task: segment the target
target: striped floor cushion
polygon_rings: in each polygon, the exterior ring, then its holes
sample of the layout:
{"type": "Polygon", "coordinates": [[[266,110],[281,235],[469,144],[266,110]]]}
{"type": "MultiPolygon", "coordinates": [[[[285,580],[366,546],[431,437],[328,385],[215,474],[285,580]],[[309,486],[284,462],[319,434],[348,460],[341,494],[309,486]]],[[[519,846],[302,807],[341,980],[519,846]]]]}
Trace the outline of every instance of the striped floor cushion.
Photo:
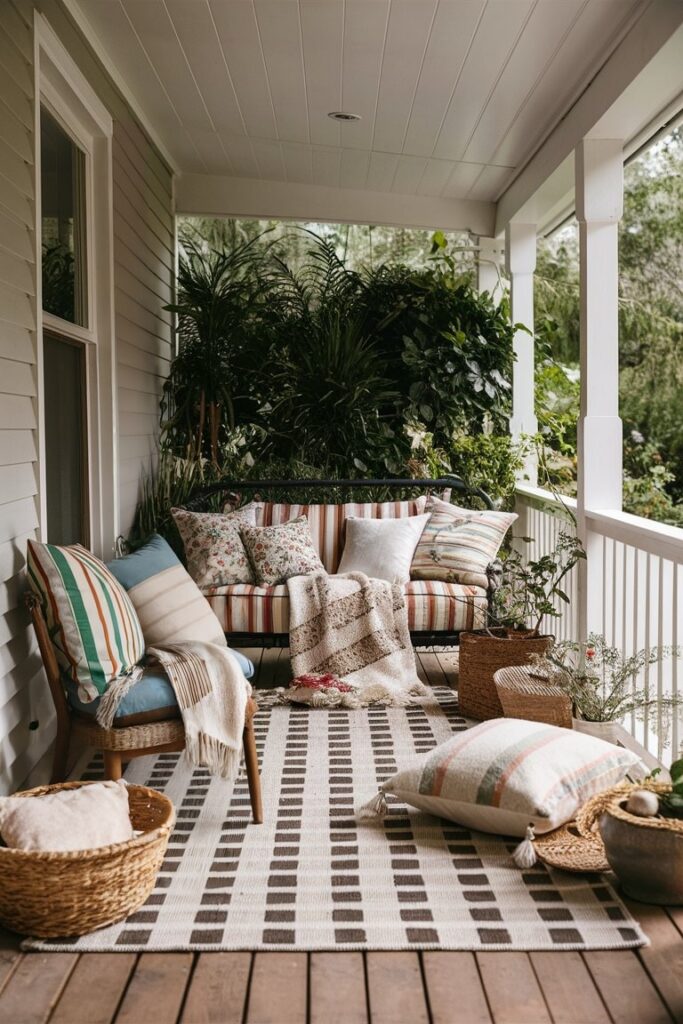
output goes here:
{"type": "MultiPolygon", "coordinates": [[[[474,628],[483,624],[487,592],[477,587],[433,581],[410,581],[405,588],[409,627],[410,631],[457,631],[474,628]]],[[[289,617],[287,584],[269,587],[240,584],[211,589],[207,594],[207,600],[218,617],[226,633],[287,633],[289,617]]]]}

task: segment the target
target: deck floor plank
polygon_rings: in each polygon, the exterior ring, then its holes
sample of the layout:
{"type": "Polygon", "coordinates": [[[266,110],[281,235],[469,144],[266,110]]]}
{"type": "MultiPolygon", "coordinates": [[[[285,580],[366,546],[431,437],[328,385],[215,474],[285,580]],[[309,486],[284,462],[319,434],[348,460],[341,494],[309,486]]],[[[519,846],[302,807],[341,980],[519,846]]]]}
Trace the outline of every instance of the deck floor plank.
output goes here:
{"type": "Polygon", "coordinates": [[[555,1024],[610,1024],[610,1018],[586,966],[579,952],[540,951],[529,953],[530,960],[546,1002],[555,1024]]]}
{"type": "Polygon", "coordinates": [[[0,995],[0,1021],[15,1024],[42,1024],[47,1021],[78,959],[78,955],[73,953],[35,953],[21,957],[0,995]]]}
{"type": "Polygon", "coordinates": [[[247,999],[252,961],[252,954],[248,952],[217,952],[200,954],[193,973],[182,1014],[181,1024],[241,1024],[247,999]]]}
{"type": "Polygon", "coordinates": [[[132,953],[86,953],[80,955],[50,1020],[50,1024],[112,1024],[138,957],[132,953]]]}
{"type": "Polygon", "coordinates": [[[433,686],[439,686],[448,685],[447,679],[445,675],[441,664],[436,654],[430,651],[418,651],[417,655],[427,678],[427,682],[433,686]]]}
{"type": "Polygon", "coordinates": [[[582,955],[608,1009],[616,1024],[671,1024],[671,1017],[663,1001],[638,957],[632,951],[589,951],[582,955]]]}
{"type": "Polygon", "coordinates": [[[664,908],[640,904],[635,901],[624,898],[627,907],[637,919],[650,940],[650,945],[638,950],[638,955],[669,1009],[673,1019],[683,1021],[683,940],[679,931],[664,908]]]}
{"type": "Polygon", "coordinates": [[[246,1018],[247,1024],[305,1024],[307,1017],[308,972],[308,954],[293,952],[259,952],[255,954],[246,1018]]]}
{"type": "Polygon", "coordinates": [[[668,907],[666,912],[683,938],[683,907],[668,907]]]}
{"type": "Polygon", "coordinates": [[[7,983],[13,972],[17,967],[22,955],[18,947],[18,939],[16,934],[0,927],[0,994],[7,983]]]}
{"type": "Polygon", "coordinates": [[[192,953],[145,953],[141,954],[127,989],[115,1024],[176,1024],[192,968],[194,957],[192,953]]]}
{"type": "Polygon", "coordinates": [[[420,961],[417,953],[406,951],[399,952],[367,952],[367,974],[368,996],[371,1019],[374,1024],[428,1024],[429,1014],[423,985],[420,961]]]}
{"type": "Polygon", "coordinates": [[[433,1024],[491,1024],[492,1019],[474,954],[469,952],[447,951],[426,951],[422,955],[424,977],[433,1024]]]}
{"type": "Polygon", "coordinates": [[[457,689],[458,684],[459,666],[459,658],[458,654],[454,652],[441,651],[436,654],[437,661],[441,667],[446,683],[446,685],[453,689],[457,689]]]}
{"type": "Polygon", "coordinates": [[[477,959],[484,987],[495,1024],[551,1024],[551,1018],[540,986],[534,972],[528,954],[522,952],[504,951],[475,953],[477,959]]]}
{"type": "Polygon", "coordinates": [[[362,952],[315,952],[310,954],[310,1024],[367,1024],[368,1019],[364,960],[362,952]]]}

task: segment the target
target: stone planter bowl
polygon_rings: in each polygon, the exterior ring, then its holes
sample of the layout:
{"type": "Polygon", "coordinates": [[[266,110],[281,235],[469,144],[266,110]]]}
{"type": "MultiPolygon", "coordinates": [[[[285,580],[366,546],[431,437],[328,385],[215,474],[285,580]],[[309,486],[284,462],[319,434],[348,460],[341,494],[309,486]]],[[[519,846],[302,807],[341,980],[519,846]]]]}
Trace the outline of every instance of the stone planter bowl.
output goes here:
{"type": "Polygon", "coordinates": [[[596,795],[577,814],[577,828],[584,835],[591,835],[597,822],[604,845],[607,861],[617,877],[625,894],[640,902],[662,905],[683,905],[683,820],[663,817],[641,817],[629,813],[625,808],[628,797],[633,790],[648,789],[661,794],[671,791],[668,785],[648,782],[636,784],[624,784],[596,795]]]}

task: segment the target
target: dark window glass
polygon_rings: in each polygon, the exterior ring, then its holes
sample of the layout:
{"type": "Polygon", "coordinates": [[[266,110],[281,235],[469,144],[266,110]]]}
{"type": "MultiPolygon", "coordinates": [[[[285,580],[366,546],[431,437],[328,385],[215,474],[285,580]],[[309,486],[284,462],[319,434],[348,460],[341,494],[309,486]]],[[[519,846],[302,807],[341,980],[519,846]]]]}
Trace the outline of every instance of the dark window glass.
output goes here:
{"type": "Polygon", "coordinates": [[[44,311],[81,326],[87,326],[86,242],[85,235],[85,155],[50,114],[41,107],[41,211],[42,233],[42,303],[44,311]]]}
{"type": "Polygon", "coordinates": [[[47,511],[47,538],[49,543],[60,544],[82,543],[87,546],[89,541],[87,511],[87,461],[85,399],[85,349],[83,345],[71,342],[45,330],[43,339],[44,363],[46,495],[47,511]]]}

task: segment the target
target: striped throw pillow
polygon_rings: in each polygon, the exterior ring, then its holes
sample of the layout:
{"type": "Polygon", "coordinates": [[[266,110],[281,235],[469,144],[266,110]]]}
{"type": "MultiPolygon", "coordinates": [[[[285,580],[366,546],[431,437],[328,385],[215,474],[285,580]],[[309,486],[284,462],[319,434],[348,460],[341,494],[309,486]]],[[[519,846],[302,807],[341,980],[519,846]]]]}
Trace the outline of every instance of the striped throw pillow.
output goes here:
{"type": "Polygon", "coordinates": [[[165,539],[154,534],[145,545],[130,554],[108,563],[111,572],[125,589],[137,613],[147,646],[196,640],[226,646],[225,634],[218,619],[200,590],[165,539]]]}
{"type": "Polygon", "coordinates": [[[431,513],[431,517],[423,532],[415,552],[411,567],[411,579],[432,579],[482,587],[488,587],[487,567],[495,558],[501,546],[506,533],[518,516],[514,513],[468,510],[429,496],[426,501],[425,511],[431,513]]]}
{"type": "Polygon", "coordinates": [[[48,627],[60,666],[77,687],[79,698],[86,703],[100,696],[111,682],[130,671],[143,656],[145,645],[137,614],[125,591],[100,560],[80,545],[64,547],[29,541],[27,564],[30,584],[45,608],[48,627]]]}
{"type": "Polygon", "coordinates": [[[420,809],[480,831],[523,837],[531,822],[539,833],[550,831],[573,818],[584,802],[594,794],[618,783],[639,761],[637,754],[592,736],[545,724],[513,719],[494,719],[460,732],[384,783],[381,789],[420,809]]]}

